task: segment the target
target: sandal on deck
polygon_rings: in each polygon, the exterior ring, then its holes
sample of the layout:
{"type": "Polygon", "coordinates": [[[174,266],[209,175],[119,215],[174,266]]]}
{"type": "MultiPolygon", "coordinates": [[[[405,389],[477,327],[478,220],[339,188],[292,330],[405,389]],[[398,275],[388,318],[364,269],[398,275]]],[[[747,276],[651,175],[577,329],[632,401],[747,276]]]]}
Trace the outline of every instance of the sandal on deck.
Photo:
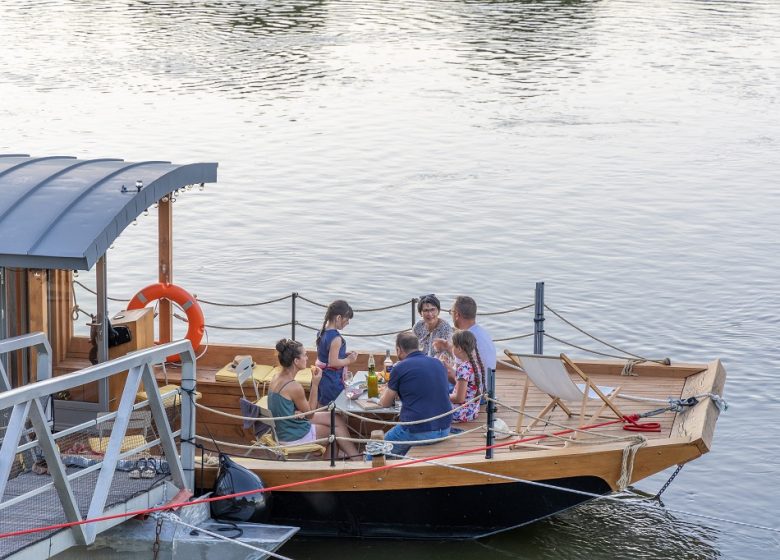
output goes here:
{"type": "Polygon", "coordinates": [[[147,463],[146,459],[142,458],[137,460],[133,468],[129,472],[128,477],[132,479],[140,479],[142,471],[147,468],[147,463]]]}
{"type": "Polygon", "coordinates": [[[157,466],[155,458],[149,458],[145,460],[146,467],[140,470],[140,477],[146,479],[150,479],[155,477],[157,473],[157,466]]]}

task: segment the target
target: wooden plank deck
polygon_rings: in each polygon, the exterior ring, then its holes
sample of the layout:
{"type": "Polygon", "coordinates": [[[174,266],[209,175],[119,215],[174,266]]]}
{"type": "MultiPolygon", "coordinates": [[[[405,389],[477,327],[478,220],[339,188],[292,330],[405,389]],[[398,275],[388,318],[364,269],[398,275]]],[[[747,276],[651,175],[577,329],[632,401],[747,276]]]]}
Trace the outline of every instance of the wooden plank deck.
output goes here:
{"type": "MultiPolygon", "coordinates": [[[[635,377],[598,374],[592,374],[591,378],[598,386],[621,387],[620,393],[632,396],[665,400],[669,397],[679,398],[685,382],[685,378],[639,376],[635,377]]],[[[511,430],[515,429],[519,414],[503,405],[519,410],[525,381],[525,374],[499,365],[496,378],[496,393],[499,404],[496,416],[504,421],[511,430]]],[[[441,443],[413,448],[409,451],[408,457],[419,457],[456,452],[485,445],[485,430],[479,430],[441,443]]],[[[579,423],[579,407],[574,408],[575,416],[570,418],[558,407],[544,419],[550,423],[540,422],[526,435],[530,436],[547,435],[569,428],[576,428],[579,423]]],[[[576,439],[584,443],[632,436],[637,434],[623,430],[621,423],[593,430],[592,434],[578,434],[576,439]],[[601,434],[612,438],[600,438],[601,434]]],[[[549,397],[530,384],[525,413],[534,416],[541,412],[550,401],[549,397]]],[[[665,406],[659,403],[638,402],[618,397],[615,402],[622,412],[630,414],[648,411],[665,406]]],[[[642,432],[647,439],[668,438],[676,415],[671,411],[651,418],[661,424],[661,432],[642,432]]],[[[549,437],[515,449],[532,451],[547,446],[564,447],[564,440],[549,437]]],[[[485,424],[487,415],[483,408],[478,422],[457,424],[452,425],[467,430],[485,424]]],[[[590,400],[586,407],[585,416],[586,421],[601,408],[601,400],[590,400]]],[[[607,422],[617,418],[608,410],[593,423],[607,422]]],[[[496,454],[510,452],[509,446],[495,449],[496,454]]],[[[526,417],[523,425],[527,425],[533,420],[526,417]]],[[[581,382],[580,378],[572,376],[574,382],[581,382]]]]}
{"type": "MultiPolygon", "coordinates": [[[[586,372],[598,386],[621,387],[620,394],[665,400],[670,397],[680,398],[685,382],[685,375],[698,369],[694,366],[680,365],[669,368],[657,374],[645,366],[635,368],[639,376],[621,376],[614,362],[592,362],[586,372]]],[[[220,382],[215,380],[215,374],[238,354],[251,354],[257,363],[275,364],[272,348],[216,346],[197,362],[197,388],[203,394],[199,404],[240,416],[239,400],[243,393],[236,382],[220,382]]],[[[499,405],[497,415],[514,431],[519,414],[505,406],[520,409],[526,374],[499,363],[496,375],[496,392],[499,405]]],[[[249,433],[242,428],[240,420],[225,417],[200,408],[197,412],[197,433],[205,437],[212,436],[217,440],[248,444],[252,439],[249,433]]],[[[485,431],[480,430],[437,444],[412,448],[409,457],[421,457],[436,454],[444,454],[485,445],[485,431]]],[[[572,409],[576,414],[571,419],[558,407],[529,432],[530,436],[554,433],[563,429],[577,427],[579,420],[579,405],[572,409]]],[[[525,411],[527,415],[537,415],[550,401],[549,397],[530,384],[525,411]]],[[[660,403],[638,402],[618,397],[616,403],[624,413],[629,414],[651,410],[664,406],[660,403]]],[[[668,412],[651,419],[661,423],[661,433],[642,432],[647,439],[669,438],[676,415],[668,412]]],[[[71,371],[87,365],[83,349],[77,345],[79,351],[70,353],[67,359],[59,364],[58,371],[71,371]]],[[[562,447],[565,441],[548,437],[536,443],[514,449],[532,452],[545,446],[562,447]]],[[[623,430],[621,424],[597,429],[593,432],[617,438],[629,437],[635,433],[623,430]]],[[[368,437],[372,429],[390,429],[367,420],[362,423],[352,418],[349,425],[354,429],[360,428],[361,436],[368,437]]],[[[482,425],[486,422],[485,406],[479,417],[479,422],[454,425],[465,430],[482,425]]],[[[167,381],[178,383],[180,378],[179,371],[175,366],[167,366],[167,381]]],[[[601,400],[590,400],[585,415],[586,420],[601,407],[601,400]]],[[[600,436],[583,434],[576,437],[579,442],[592,442],[600,436]]],[[[368,355],[362,353],[354,369],[362,369],[368,355]]],[[[159,365],[156,372],[158,380],[163,384],[165,377],[159,365]]],[[[603,422],[615,418],[605,412],[596,422],[603,422]]],[[[254,391],[249,387],[244,387],[248,398],[254,398],[254,391]]],[[[510,452],[509,447],[495,449],[497,454],[510,452]]],[[[579,377],[572,376],[574,383],[582,382],[579,377]]],[[[526,417],[525,425],[531,421],[526,417]]]]}

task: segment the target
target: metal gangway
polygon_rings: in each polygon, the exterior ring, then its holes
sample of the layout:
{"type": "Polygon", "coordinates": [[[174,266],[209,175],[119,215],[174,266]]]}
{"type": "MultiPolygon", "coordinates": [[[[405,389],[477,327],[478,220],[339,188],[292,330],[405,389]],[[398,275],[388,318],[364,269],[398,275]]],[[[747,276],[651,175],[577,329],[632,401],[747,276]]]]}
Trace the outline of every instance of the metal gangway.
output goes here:
{"type": "Polygon", "coordinates": [[[0,340],[0,356],[24,349],[34,352],[37,369],[37,382],[11,389],[6,369],[0,364],[0,535],[77,522],[70,526],[0,538],[0,558],[33,559],[47,558],[75,546],[93,544],[99,534],[125,521],[126,517],[79,523],[160,504],[178,489],[193,489],[194,483],[195,384],[195,357],[188,339],[138,351],[117,359],[52,378],[51,348],[43,332],[0,340]],[[54,429],[54,402],[101,380],[126,374],[123,391],[116,412],[98,414],[95,419],[60,431],[54,429]],[[182,387],[175,391],[160,395],[153,369],[173,354],[180,354],[182,387]],[[137,393],[142,386],[148,398],[136,404],[137,393]]]}

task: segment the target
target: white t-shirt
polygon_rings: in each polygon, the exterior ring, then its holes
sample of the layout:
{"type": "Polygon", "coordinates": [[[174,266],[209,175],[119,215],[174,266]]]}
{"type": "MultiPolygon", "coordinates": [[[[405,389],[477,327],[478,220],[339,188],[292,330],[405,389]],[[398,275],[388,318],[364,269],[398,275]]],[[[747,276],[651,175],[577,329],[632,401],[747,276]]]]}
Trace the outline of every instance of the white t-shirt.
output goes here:
{"type": "Polygon", "coordinates": [[[475,337],[478,351],[485,367],[491,369],[495,370],[497,361],[497,355],[496,348],[488,332],[478,324],[474,324],[468,329],[475,337]]]}

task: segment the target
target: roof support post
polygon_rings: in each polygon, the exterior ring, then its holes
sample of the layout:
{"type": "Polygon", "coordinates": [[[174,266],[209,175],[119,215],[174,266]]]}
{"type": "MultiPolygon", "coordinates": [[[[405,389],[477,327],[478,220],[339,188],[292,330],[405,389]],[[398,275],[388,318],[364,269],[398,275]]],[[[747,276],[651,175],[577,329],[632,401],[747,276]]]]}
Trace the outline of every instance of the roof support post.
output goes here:
{"type": "MultiPolygon", "coordinates": [[[[167,194],[158,202],[158,282],[163,283],[171,283],[173,276],[172,265],[173,259],[172,236],[172,208],[171,195],[167,194]]],[[[159,321],[158,326],[160,343],[170,342],[173,338],[172,317],[172,306],[170,301],[162,298],[159,302],[159,321]]]]}
{"type": "MultiPolygon", "coordinates": [[[[103,363],[109,360],[108,341],[108,315],[107,292],[107,259],[105,254],[98,259],[96,266],[97,315],[96,320],[98,327],[97,346],[98,352],[97,354],[99,363],[103,363]]],[[[98,402],[100,406],[100,410],[108,410],[109,400],[108,380],[102,378],[98,383],[98,402]]]]}
{"type": "MultiPolygon", "coordinates": [[[[42,332],[48,335],[49,328],[48,327],[49,320],[48,313],[48,286],[47,271],[42,269],[28,269],[27,273],[28,293],[28,332],[42,332]]],[[[35,381],[38,379],[32,377],[33,373],[37,371],[37,355],[33,352],[30,356],[30,381],[35,381]]]]}

